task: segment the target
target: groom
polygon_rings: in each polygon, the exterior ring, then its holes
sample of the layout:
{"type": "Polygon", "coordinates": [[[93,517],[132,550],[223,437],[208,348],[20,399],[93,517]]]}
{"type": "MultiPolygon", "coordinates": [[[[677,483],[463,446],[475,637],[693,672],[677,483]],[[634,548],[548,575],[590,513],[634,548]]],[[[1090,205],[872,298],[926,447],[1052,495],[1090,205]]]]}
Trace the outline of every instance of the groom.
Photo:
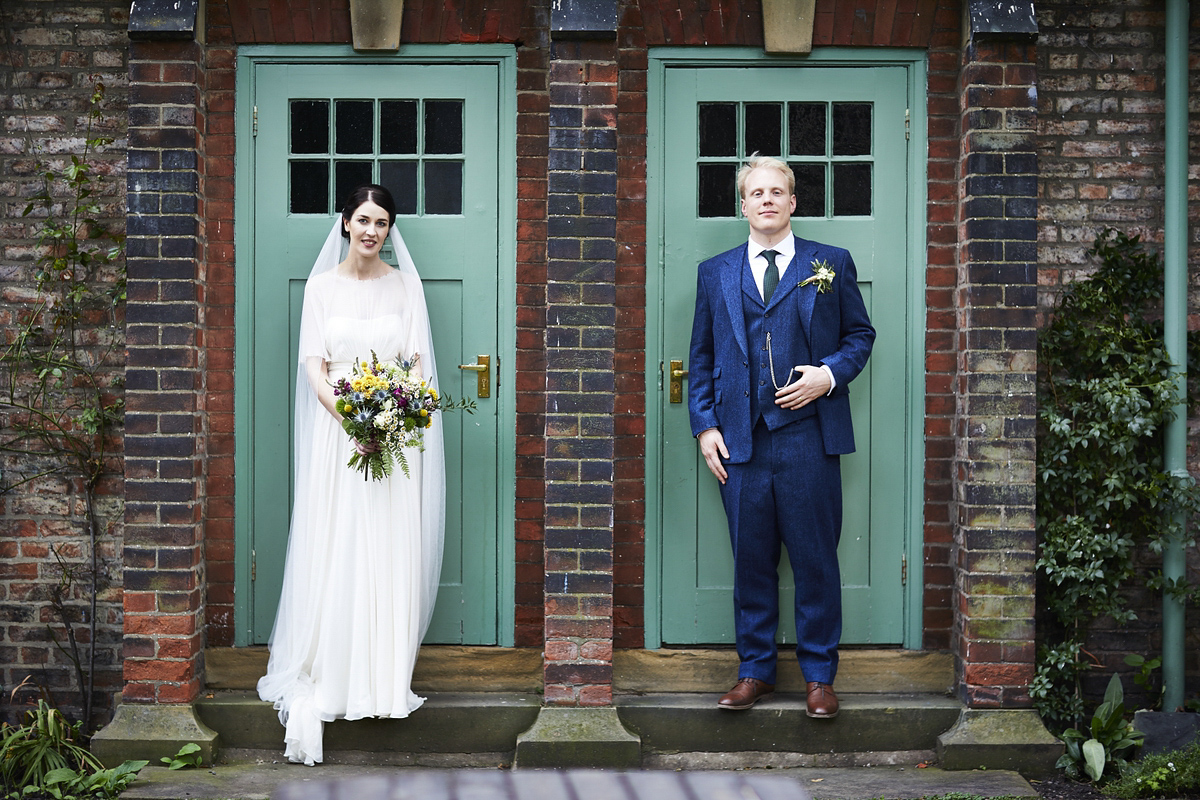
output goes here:
{"type": "Polygon", "coordinates": [[[754,156],[740,169],[737,179],[742,211],[750,226],[749,241],[700,264],[689,368],[689,407],[691,426],[707,465],[719,481],[733,548],[736,639],[740,663],[738,683],[717,702],[721,709],[742,710],[773,694],[776,672],[776,631],[778,623],[778,565],[781,544],[786,547],[795,577],[796,654],[807,683],[807,716],[828,719],[838,714],[838,699],[833,689],[841,630],[840,578],[837,555],[842,516],[840,455],[855,450],[847,386],[866,365],[875,336],[858,287],[854,263],[848,251],[793,236],[790,222],[796,205],[794,172],[783,161],[754,156]]]}

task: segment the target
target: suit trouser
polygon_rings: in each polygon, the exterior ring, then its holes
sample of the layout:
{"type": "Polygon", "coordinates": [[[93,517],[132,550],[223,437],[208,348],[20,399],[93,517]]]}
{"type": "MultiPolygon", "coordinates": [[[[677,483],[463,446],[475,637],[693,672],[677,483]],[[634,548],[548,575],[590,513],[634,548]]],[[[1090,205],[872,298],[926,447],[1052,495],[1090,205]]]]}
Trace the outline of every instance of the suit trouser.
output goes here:
{"type": "Polygon", "coordinates": [[[833,682],[836,673],[841,626],[841,590],[837,551],[842,519],[840,457],[825,454],[817,416],[812,416],[771,431],[761,419],[754,428],[752,458],[745,464],[725,464],[728,477],[721,491],[728,519],[735,567],[734,594],[737,651],[741,662],[738,678],[751,677],[773,684],[776,680],[776,634],[779,616],[778,571],[781,545],[786,548],[795,578],[796,657],[807,681],[833,682]]]}

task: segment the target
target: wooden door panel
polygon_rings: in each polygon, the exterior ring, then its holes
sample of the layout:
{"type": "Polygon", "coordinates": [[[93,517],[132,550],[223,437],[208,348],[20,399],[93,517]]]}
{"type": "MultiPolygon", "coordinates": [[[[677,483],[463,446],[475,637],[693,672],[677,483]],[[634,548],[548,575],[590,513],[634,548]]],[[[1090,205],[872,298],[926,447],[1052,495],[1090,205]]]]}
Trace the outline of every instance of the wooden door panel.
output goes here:
{"type": "MultiPolygon", "coordinates": [[[[421,273],[432,325],[441,388],[454,397],[475,396],[474,374],[457,369],[480,354],[499,355],[497,333],[499,136],[497,114],[499,79],[495,65],[396,65],[267,64],[257,66],[255,97],[258,123],[255,151],[252,365],[241,366],[251,370],[252,419],[238,422],[251,428],[253,477],[248,483],[252,567],[250,629],[243,637],[253,643],[265,642],[270,632],[281,585],[291,503],[291,400],[295,379],[295,355],[305,278],[338,210],[334,187],[339,162],[354,162],[370,169],[370,179],[379,183],[383,165],[407,160],[417,165],[413,213],[401,214],[396,222],[421,273]],[[384,143],[384,102],[412,101],[421,112],[432,103],[462,103],[461,153],[429,146],[417,120],[416,153],[394,153],[394,145],[384,143]],[[294,152],[292,103],[330,103],[327,152],[294,152]],[[359,103],[358,110],[372,108],[372,133],[362,136],[370,152],[337,153],[338,101],[359,103]],[[296,161],[325,162],[329,201],[327,209],[295,211],[296,161]],[[461,164],[461,186],[428,182],[426,164],[461,164]],[[461,205],[447,211],[445,199],[461,191],[461,205]]],[[[498,406],[494,397],[478,400],[475,414],[447,414],[444,431],[447,460],[447,522],[442,584],[427,642],[485,644],[497,643],[498,406]]],[[[388,246],[381,255],[395,263],[388,246]]]]}
{"type": "MultiPolygon", "coordinates": [[[[904,389],[907,370],[907,315],[903,302],[881,302],[881,298],[904,298],[907,286],[905,105],[907,74],[902,68],[785,67],[671,67],[667,68],[663,96],[664,199],[663,234],[662,361],[687,358],[698,262],[746,241],[749,227],[735,212],[715,217],[698,202],[706,164],[740,164],[752,136],[748,119],[778,105],[782,117],[780,154],[794,165],[824,163],[826,211],[818,216],[793,216],[793,230],[800,236],[847,248],[855,259],[860,287],[879,335],[871,361],[850,388],[858,452],[843,458],[844,524],[839,553],[843,580],[844,643],[888,644],[903,641],[902,554],[904,550],[904,389]],[[790,151],[792,105],[827,108],[827,153],[815,159],[790,151]],[[868,164],[871,195],[869,213],[835,214],[833,175],[841,164],[868,164]],[[870,152],[836,153],[831,120],[850,106],[870,108],[870,152]],[[702,106],[717,107],[737,121],[734,151],[701,143],[702,106]]],[[[661,515],[661,638],[667,645],[733,643],[732,567],[727,525],[717,487],[691,436],[686,403],[672,404],[662,392],[661,515]]],[[[794,642],[792,576],[785,557],[781,566],[780,642],[794,642]]]]}

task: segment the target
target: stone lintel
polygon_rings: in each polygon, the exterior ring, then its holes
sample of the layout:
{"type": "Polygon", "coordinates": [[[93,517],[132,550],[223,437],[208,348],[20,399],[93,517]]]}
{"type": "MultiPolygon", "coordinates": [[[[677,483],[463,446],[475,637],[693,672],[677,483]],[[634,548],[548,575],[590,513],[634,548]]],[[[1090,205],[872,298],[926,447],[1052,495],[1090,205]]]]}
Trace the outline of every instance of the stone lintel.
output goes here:
{"type": "Polygon", "coordinates": [[[981,36],[996,38],[1022,38],[1036,36],[1038,29],[1033,0],[969,0],[964,5],[964,12],[967,17],[967,29],[972,37],[981,36]]]}
{"type": "Polygon", "coordinates": [[[173,757],[185,744],[194,743],[200,746],[204,764],[210,765],[214,762],[218,747],[218,734],[200,721],[192,704],[146,704],[124,703],[118,707],[113,720],[91,739],[91,751],[108,768],[114,767],[127,760],[148,760],[156,766],[162,757],[173,757]]]}
{"type": "Polygon", "coordinates": [[[360,51],[397,51],[400,46],[400,37],[404,7],[404,0],[350,0],[350,8],[353,49],[360,51]]]}
{"type": "Polygon", "coordinates": [[[638,769],[641,763],[641,742],[639,737],[629,732],[621,722],[614,706],[600,707],[542,707],[533,726],[518,737],[513,765],[514,769],[531,768],[587,768],[638,769]]]}
{"type": "Polygon", "coordinates": [[[809,54],[812,47],[816,0],[762,0],[762,15],[765,53],[809,54]]]}
{"type": "Polygon", "coordinates": [[[602,39],[612,39],[616,37],[618,18],[618,0],[557,0],[551,4],[551,35],[555,38],[602,39]]]}
{"type": "Polygon", "coordinates": [[[203,15],[203,7],[199,0],[133,0],[130,10],[128,34],[131,39],[150,40],[192,40],[202,35],[203,15]]]}
{"type": "Polygon", "coordinates": [[[937,755],[942,768],[950,770],[996,769],[1015,770],[1027,777],[1035,777],[1054,773],[1055,763],[1065,750],[1064,745],[1046,730],[1039,715],[1033,709],[963,709],[955,727],[939,736],[937,742],[937,755]]]}

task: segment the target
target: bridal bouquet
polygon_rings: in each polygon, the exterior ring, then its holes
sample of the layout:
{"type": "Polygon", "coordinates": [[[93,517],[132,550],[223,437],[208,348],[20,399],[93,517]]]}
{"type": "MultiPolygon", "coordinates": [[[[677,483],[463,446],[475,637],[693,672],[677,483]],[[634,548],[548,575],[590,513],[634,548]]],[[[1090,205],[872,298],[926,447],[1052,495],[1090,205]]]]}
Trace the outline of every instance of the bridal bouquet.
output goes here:
{"type": "Polygon", "coordinates": [[[380,362],[373,351],[370,361],[357,360],[349,377],[340,379],[333,385],[337,412],[342,416],[342,426],[346,433],[361,444],[379,446],[377,451],[364,454],[356,451],[347,464],[375,481],[390,476],[397,462],[407,478],[410,474],[403,448],[414,447],[424,450],[424,430],[431,425],[435,412],[457,409],[473,412],[474,401],[444,399],[433,386],[428,385],[417,366],[419,353],[409,360],[380,362]]]}

